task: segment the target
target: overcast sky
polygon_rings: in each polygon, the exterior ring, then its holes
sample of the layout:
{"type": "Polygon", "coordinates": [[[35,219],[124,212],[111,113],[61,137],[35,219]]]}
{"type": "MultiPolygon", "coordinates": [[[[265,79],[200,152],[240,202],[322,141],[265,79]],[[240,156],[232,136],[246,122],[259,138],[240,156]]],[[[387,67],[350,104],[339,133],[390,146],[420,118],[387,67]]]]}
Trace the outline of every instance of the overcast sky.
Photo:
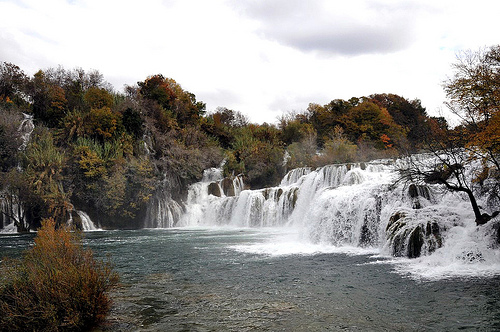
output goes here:
{"type": "Polygon", "coordinates": [[[398,1],[342,0],[143,0],[139,1],[117,0],[0,0],[0,60],[14,63],[30,75],[41,69],[61,65],[68,70],[79,66],[85,70],[98,69],[117,91],[157,73],[172,78],[206,104],[209,112],[220,106],[243,112],[254,122],[274,122],[282,112],[305,110],[310,102],[324,104],[333,99],[346,99],[377,93],[394,93],[409,99],[419,98],[430,115],[438,115],[445,97],[441,84],[451,72],[451,66],[458,51],[470,49],[474,50],[500,43],[500,0],[404,0],[398,1]]]}

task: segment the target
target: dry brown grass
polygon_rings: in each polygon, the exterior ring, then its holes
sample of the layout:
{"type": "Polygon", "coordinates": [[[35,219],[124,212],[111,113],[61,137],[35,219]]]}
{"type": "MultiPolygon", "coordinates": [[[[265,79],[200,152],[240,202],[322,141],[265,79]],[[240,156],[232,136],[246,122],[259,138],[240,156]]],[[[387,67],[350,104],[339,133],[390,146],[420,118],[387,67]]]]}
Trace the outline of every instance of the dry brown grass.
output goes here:
{"type": "Polygon", "coordinates": [[[70,231],[66,228],[55,228],[55,222],[51,219],[46,219],[35,240],[35,245],[25,253],[23,259],[3,262],[0,271],[0,331],[79,331],[86,330],[103,320],[110,308],[111,301],[107,292],[117,284],[118,276],[112,269],[109,262],[102,262],[94,259],[92,251],[82,247],[80,235],[70,231]]]}

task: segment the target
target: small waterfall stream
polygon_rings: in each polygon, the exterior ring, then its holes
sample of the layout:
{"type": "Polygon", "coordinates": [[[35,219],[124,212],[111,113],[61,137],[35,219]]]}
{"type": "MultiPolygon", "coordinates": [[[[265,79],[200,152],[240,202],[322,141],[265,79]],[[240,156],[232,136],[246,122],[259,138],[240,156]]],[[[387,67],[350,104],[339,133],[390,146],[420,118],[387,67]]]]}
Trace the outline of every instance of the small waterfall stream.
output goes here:
{"type": "Polygon", "coordinates": [[[31,136],[32,133],[35,127],[34,124],[33,119],[33,115],[28,115],[30,114],[23,113],[24,118],[21,123],[18,129],[22,143],[19,147],[18,149],[22,151],[23,150],[25,150],[30,140],[31,136]]]}
{"type": "Polygon", "coordinates": [[[77,213],[80,218],[83,231],[93,231],[98,230],[98,229],[93,222],[89,216],[85,212],[81,211],[77,211],[77,213]]]}
{"type": "MultiPolygon", "coordinates": [[[[24,224],[25,213],[17,195],[7,191],[0,195],[0,228],[1,232],[6,232],[10,233],[17,232],[18,228],[15,224],[14,220],[16,220],[20,223],[24,224]]],[[[18,147],[18,151],[24,151],[29,143],[32,134],[35,127],[33,120],[33,116],[22,112],[23,118],[17,130],[21,143],[18,147]]],[[[18,163],[17,169],[21,171],[21,165],[18,163]]]]}

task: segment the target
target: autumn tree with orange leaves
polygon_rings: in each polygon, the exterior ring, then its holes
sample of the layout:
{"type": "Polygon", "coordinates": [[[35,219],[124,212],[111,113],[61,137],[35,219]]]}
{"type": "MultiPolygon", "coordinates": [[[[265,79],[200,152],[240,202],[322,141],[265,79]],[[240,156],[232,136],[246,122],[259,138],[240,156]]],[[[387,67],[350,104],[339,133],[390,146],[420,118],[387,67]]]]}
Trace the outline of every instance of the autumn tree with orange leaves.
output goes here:
{"type": "Polygon", "coordinates": [[[437,127],[436,134],[433,139],[428,142],[428,148],[434,156],[436,162],[432,165],[425,165],[410,157],[408,165],[400,170],[402,179],[412,182],[420,182],[441,184],[449,190],[467,194],[474,212],[476,225],[483,225],[499,214],[500,196],[500,55],[500,45],[474,52],[470,51],[464,52],[457,56],[457,62],[453,64],[453,75],[443,84],[448,100],[447,105],[450,111],[461,120],[461,124],[452,130],[437,127]],[[487,195],[487,206],[483,207],[479,206],[477,199],[477,195],[487,195]],[[468,170],[472,170],[472,178],[468,175],[468,170]]]}

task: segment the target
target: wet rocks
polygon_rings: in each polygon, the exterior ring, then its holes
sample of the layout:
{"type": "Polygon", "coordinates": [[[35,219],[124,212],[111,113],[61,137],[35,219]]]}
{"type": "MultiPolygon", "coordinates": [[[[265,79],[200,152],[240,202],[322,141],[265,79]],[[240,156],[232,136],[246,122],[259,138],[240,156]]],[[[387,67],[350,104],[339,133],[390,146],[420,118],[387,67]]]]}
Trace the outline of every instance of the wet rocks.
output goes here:
{"type": "Polygon", "coordinates": [[[435,220],[418,221],[415,217],[404,211],[397,211],[392,215],[386,228],[387,238],[393,255],[397,257],[402,257],[415,258],[425,254],[431,253],[442,246],[443,242],[439,225],[435,220]]]}
{"type": "Polygon", "coordinates": [[[426,199],[424,200],[430,201],[431,199],[431,194],[429,188],[426,186],[411,184],[408,189],[408,194],[410,197],[412,201],[412,205],[413,209],[420,209],[423,207],[421,202],[421,198],[426,199]]]}
{"type": "Polygon", "coordinates": [[[243,189],[241,179],[238,175],[237,177],[226,177],[221,180],[217,182],[211,182],[208,187],[208,193],[217,197],[223,197],[221,196],[232,197],[237,196],[239,192],[243,189]],[[241,185],[241,187],[238,186],[241,185]]]}
{"type": "Polygon", "coordinates": [[[363,224],[362,228],[361,226],[360,235],[359,246],[363,247],[367,247],[373,245],[374,235],[372,231],[370,229],[367,224],[363,224]]]}
{"type": "Polygon", "coordinates": [[[210,194],[215,196],[217,197],[221,197],[221,189],[218,183],[214,182],[211,182],[208,187],[208,192],[209,196],[210,194]]]}
{"type": "Polygon", "coordinates": [[[83,230],[83,225],[82,220],[80,216],[75,209],[70,212],[74,227],[79,230],[83,230]]]}
{"type": "Polygon", "coordinates": [[[225,196],[231,196],[229,197],[235,196],[235,190],[233,182],[233,180],[229,178],[224,178],[221,182],[220,184],[222,188],[222,190],[225,196]]]}

